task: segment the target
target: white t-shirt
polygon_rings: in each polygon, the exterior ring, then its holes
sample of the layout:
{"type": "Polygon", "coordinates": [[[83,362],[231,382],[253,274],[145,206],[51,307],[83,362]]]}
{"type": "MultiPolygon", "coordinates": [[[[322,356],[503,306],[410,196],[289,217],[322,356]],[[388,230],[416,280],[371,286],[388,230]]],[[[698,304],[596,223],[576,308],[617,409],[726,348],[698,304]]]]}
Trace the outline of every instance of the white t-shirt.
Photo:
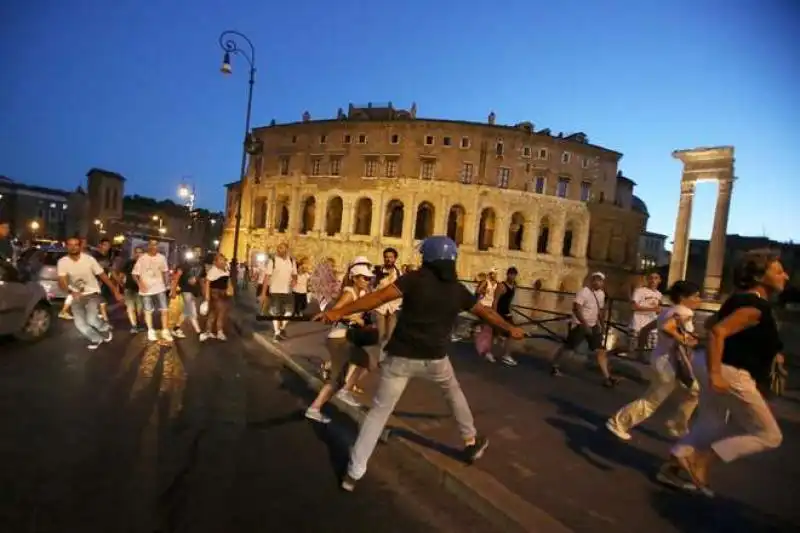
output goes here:
{"type": "Polygon", "coordinates": [[[272,260],[268,261],[266,269],[265,275],[269,277],[269,290],[271,294],[292,294],[291,282],[293,277],[297,275],[296,262],[289,257],[283,258],[276,255],[272,260]]]}
{"type": "Polygon", "coordinates": [[[479,303],[486,307],[493,307],[494,299],[498,283],[497,281],[493,281],[487,280],[485,287],[485,294],[481,298],[479,303]]]}
{"type": "MultiPolygon", "coordinates": [[[[389,270],[384,277],[383,276],[376,286],[376,290],[381,290],[395,283],[400,276],[398,269],[395,267],[389,270]]],[[[402,298],[397,299],[383,304],[374,310],[379,314],[386,315],[395,313],[400,309],[402,302],[402,298]]]]}
{"type": "Polygon", "coordinates": [[[297,279],[295,287],[294,292],[301,294],[306,294],[308,291],[308,284],[311,274],[307,272],[302,272],[297,275],[297,279]]]}
{"type": "MultiPolygon", "coordinates": [[[[662,295],[659,291],[645,287],[640,287],[634,290],[632,298],[632,302],[638,306],[649,307],[653,307],[659,304],[662,299],[662,295]]],[[[648,324],[657,319],[658,315],[658,311],[634,311],[632,318],[631,327],[634,331],[639,331],[648,324]]]]}
{"type": "Polygon", "coordinates": [[[81,253],[77,261],[66,255],[57,261],[57,272],[59,277],[66,277],[70,289],[85,295],[96,294],[100,292],[100,288],[97,277],[105,271],[93,257],[85,253],[81,253]]]}
{"type": "Polygon", "coordinates": [[[693,321],[694,314],[692,310],[682,305],[676,305],[662,311],[657,318],[658,322],[658,340],[652,356],[654,360],[662,356],[667,355],[674,346],[676,341],[672,336],[668,335],[662,331],[663,326],[673,317],[676,316],[680,319],[683,327],[686,332],[693,333],[695,328],[693,321]]]}
{"type": "Polygon", "coordinates": [[[158,294],[166,292],[165,277],[165,273],[168,272],[168,265],[165,256],[160,253],[153,255],[145,253],[137,261],[132,271],[132,275],[140,277],[145,286],[145,291],[140,291],[140,295],[145,296],[158,294]]]}
{"type": "MultiPolygon", "coordinates": [[[[601,290],[592,291],[589,287],[583,287],[577,293],[574,301],[579,307],[583,318],[587,326],[592,327],[597,326],[600,309],[604,308],[605,300],[605,292],[601,290]]],[[[579,324],[577,317],[573,317],[573,324],[579,324]]]]}

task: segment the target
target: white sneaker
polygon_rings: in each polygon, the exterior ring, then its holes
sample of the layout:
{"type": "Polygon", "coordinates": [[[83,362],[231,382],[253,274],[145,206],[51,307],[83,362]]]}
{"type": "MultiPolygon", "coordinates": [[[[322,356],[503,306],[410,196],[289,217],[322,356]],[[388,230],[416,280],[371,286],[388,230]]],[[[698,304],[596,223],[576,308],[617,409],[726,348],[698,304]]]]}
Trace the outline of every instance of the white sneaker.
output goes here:
{"type": "Polygon", "coordinates": [[[165,329],[161,331],[161,337],[164,341],[169,342],[174,342],[174,340],[169,330],[165,329]]]}
{"type": "Polygon", "coordinates": [[[110,329],[107,333],[106,337],[103,340],[104,343],[108,343],[112,341],[113,339],[113,333],[110,329]]]}
{"type": "Polygon", "coordinates": [[[208,332],[204,332],[200,334],[199,338],[200,342],[204,342],[207,340],[215,338],[214,334],[208,332]]]}
{"type": "Polygon", "coordinates": [[[148,341],[154,342],[158,341],[158,336],[156,331],[152,329],[149,329],[147,335],[148,341]]]}
{"type": "Polygon", "coordinates": [[[321,410],[310,407],[305,411],[305,416],[307,419],[315,421],[323,424],[327,424],[331,422],[330,418],[323,414],[319,411],[321,410]]]}
{"type": "Polygon", "coordinates": [[[512,357],[509,355],[503,355],[501,358],[501,362],[510,367],[517,366],[518,362],[512,357]]]}
{"type": "Polygon", "coordinates": [[[92,343],[87,346],[88,349],[93,351],[98,349],[101,346],[102,342],[98,343],[92,343]]]}
{"type": "Polygon", "coordinates": [[[226,341],[227,339],[227,338],[224,333],[224,332],[221,331],[217,333],[216,338],[217,339],[221,341],[226,341]]]}
{"type": "Polygon", "coordinates": [[[350,391],[340,390],[335,394],[337,398],[349,406],[357,408],[361,406],[359,402],[355,398],[350,391]]]}
{"type": "Polygon", "coordinates": [[[625,430],[616,423],[613,419],[609,419],[606,423],[606,427],[609,431],[620,439],[624,441],[628,441],[632,439],[632,436],[625,430]]]}
{"type": "Polygon", "coordinates": [[[496,361],[496,359],[494,355],[490,352],[484,355],[484,357],[487,361],[491,363],[495,363],[496,361]]]}
{"type": "Polygon", "coordinates": [[[186,338],[186,334],[179,328],[177,328],[172,331],[172,334],[175,338],[182,339],[186,338]]]}

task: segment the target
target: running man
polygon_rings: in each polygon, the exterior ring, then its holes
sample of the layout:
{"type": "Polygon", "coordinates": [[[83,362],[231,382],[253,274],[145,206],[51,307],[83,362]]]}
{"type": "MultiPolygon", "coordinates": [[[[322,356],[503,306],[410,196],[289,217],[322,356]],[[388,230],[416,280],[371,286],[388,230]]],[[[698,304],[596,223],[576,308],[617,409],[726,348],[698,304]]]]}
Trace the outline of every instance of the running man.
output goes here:
{"type": "Polygon", "coordinates": [[[342,481],[342,488],[350,492],[366,472],[367,464],[390,416],[411,378],[420,377],[436,382],[442,389],[456,419],[465,445],[464,458],[470,464],[483,455],[489,443],[487,439],[477,433],[471,411],[447,354],[452,329],[459,313],[468,311],[515,339],[523,339],[524,332],[506,321],[491,308],[477,303],[476,298],[458,279],[456,271],[457,244],[446,236],[434,236],[425,240],[421,245],[422,268],[402,276],[394,283],[381,290],[366,295],[345,306],[319,314],[314,319],[333,324],[352,314],[368,312],[388,302],[403,298],[403,312],[399,314],[395,329],[385,349],[387,356],[381,368],[381,377],[372,407],[363,424],[351,453],[348,470],[342,481]]]}

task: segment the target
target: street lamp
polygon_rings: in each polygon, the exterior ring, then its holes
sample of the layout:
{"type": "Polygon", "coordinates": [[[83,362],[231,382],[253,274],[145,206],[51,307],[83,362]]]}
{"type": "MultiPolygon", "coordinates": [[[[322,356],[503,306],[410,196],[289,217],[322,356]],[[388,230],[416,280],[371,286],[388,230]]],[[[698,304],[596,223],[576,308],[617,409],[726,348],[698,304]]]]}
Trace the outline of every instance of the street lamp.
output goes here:
{"type": "Polygon", "coordinates": [[[97,228],[99,234],[104,234],[105,232],[104,226],[103,222],[99,219],[94,219],[94,224],[97,228]]]}
{"type": "Polygon", "coordinates": [[[241,55],[246,59],[250,67],[249,74],[249,84],[246,114],[244,143],[241,161],[239,187],[239,191],[236,201],[236,209],[233,248],[230,272],[235,290],[238,286],[237,280],[238,246],[241,221],[242,197],[246,171],[246,165],[248,153],[253,154],[258,153],[260,147],[258,143],[253,141],[250,134],[250,126],[253,90],[255,79],[256,50],[251,41],[243,34],[237,31],[227,30],[222,33],[219,38],[219,43],[224,53],[221,71],[224,75],[232,74],[231,55],[241,55]],[[249,53],[241,48],[237,41],[244,41],[249,48],[249,53]]]}
{"type": "Polygon", "coordinates": [[[216,238],[213,242],[213,246],[216,248],[218,248],[220,243],[221,242],[217,239],[216,238]]]}
{"type": "Polygon", "coordinates": [[[178,189],[178,196],[186,202],[186,206],[189,210],[191,216],[194,210],[195,196],[195,188],[192,184],[191,188],[187,185],[182,183],[178,189]]]}
{"type": "Polygon", "coordinates": [[[34,233],[39,230],[40,226],[39,222],[34,220],[30,223],[30,227],[31,229],[34,233]]]}
{"type": "Polygon", "coordinates": [[[157,215],[153,215],[152,220],[159,223],[158,232],[162,235],[166,234],[167,230],[167,229],[168,228],[164,227],[163,218],[157,215]]]}

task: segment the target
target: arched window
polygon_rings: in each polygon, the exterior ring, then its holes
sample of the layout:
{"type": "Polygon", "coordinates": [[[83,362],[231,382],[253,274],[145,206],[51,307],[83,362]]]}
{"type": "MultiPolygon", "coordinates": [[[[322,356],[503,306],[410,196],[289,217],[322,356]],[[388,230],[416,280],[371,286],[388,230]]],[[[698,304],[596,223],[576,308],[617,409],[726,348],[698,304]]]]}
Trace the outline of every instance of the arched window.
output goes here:
{"type": "Polygon", "coordinates": [[[357,235],[370,235],[372,222],[372,200],[368,198],[360,198],[356,205],[353,229],[353,233],[357,235]]]}
{"type": "Polygon", "coordinates": [[[434,226],[434,206],[428,202],[421,202],[417,208],[414,233],[414,238],[417,240],[425,239],[433,234],[434,226]]]}
{"type": "Polygon", "coordinates": [[[288,230],[290,213],[289,212],[289,198],[286,196],[282,196],[277,199],[275,215],[275,228],[278,233],[284,233],[288,230]]]}
{"type": "Polygon", "coordinates": [[[309,196],[304,200],[302,209],[300,234],[306,234],[312,231],[314,227],[316,215],[316,201],[314,196],[309,196]]]}
{"type": "Polygon", "coordinates": [[[325,231],[327,235],[332,236],[341,232],[342,226],[343,203],[341,197],[336,196],[329,199],[326,210],[325,231]]]}
{"type": "Polygon", "coordinates": [[[463,206],[459,205],[454,205],[449,209],[447,224],[447,236],[453,240],[459,245],[463,243],[464,226],[465,216],[465,210],[463,206]]]}
{"type": "Polygon", "coordinates": [[[384,230],[383,235],[387,237],[402,237],[404,218],[404,204],[399,200],[394,200],[390,201],[386,208],[384,223],[384,230]]]}
{"type": "Polygon", "coordinates": [[[549,226],[549,220],[546,216],[541,219],[539,230],[539,233],[537,241],[537,253],[543,254],[548,253],[548,245],[550,229],[549,226]]]}
{"type": "Polygon", "coordinates": [[[481,213],[479,224],[478,243],[478,249],[484,251],[494,246],[494,238],[496,219],[495,211],[491,208],[486,207],[481,213]]]}
{"type": "Polygon", "coordinates": [[[524,227],[525,220],[523,216],[520,212],[516,212],[512,215],[508,230],[508,248],[511,250],[517,250],[521,251],[523,249],[524,227]]]}
{"type": "Polygon", "coordinates": [[[562,256],[569,257],[573,256],[573,246],[574,226],[571,222],[567,222],[562,244],[562,256]]]}

